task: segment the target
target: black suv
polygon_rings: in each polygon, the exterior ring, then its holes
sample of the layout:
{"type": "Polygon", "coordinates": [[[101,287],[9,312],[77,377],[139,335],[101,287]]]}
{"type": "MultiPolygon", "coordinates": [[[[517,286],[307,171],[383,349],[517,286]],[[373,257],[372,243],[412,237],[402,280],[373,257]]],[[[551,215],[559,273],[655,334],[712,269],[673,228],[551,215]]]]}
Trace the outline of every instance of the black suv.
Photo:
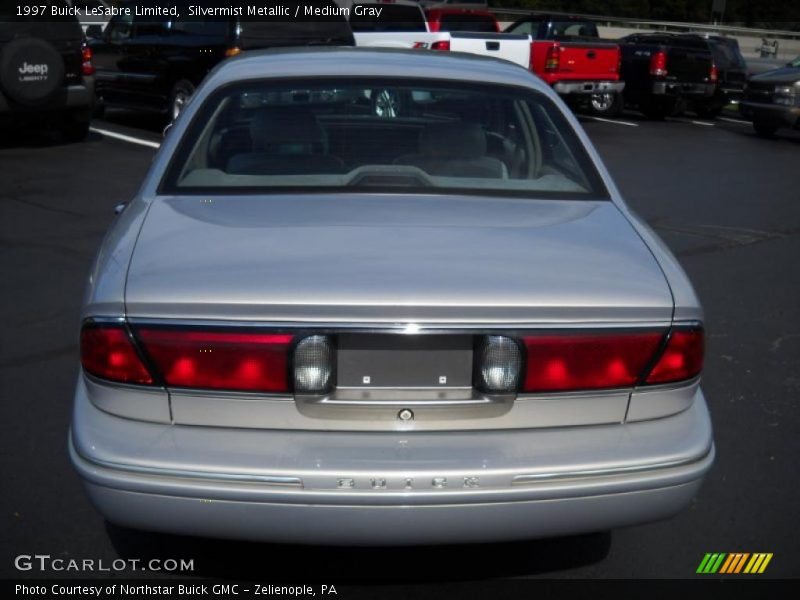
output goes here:
{"type": "Polygon", "coordinates": [[[48,16],[18,16],[15,3],[3,3],[0,7],[0,126],[26,127],[33,124],[52,127],[60,131],[70,141],[81,141],[88,133],[94,102],[94,69],[91,58],[91,51],[85,46],[82,28],[75,16],[52,17],[51,7],[65,8],[67,4],[62,0],[36,0],[37,8],[45,7],[48,16]]]}
{"type": "MultiPolygon", "coordinates": [[[[199,3],[194,0],[164,0],[161,4],[174,10],[179,16],[149,17],[136,16],[133,6],[142,2],[120,5],[132,7],[130,13],[113,16],[103,31],[93,27],[86,29],[97,70],[97,94],[102,106],[112,106],[167,114],[172,119],[176,118],[197,87],[211,69],[225,59],[247,50],[277,47],[319,45],[355,46],[351,29],[344,17],[330,16],[299,18],[281,16],[247,17],[248,5],[234,0],[227,0],[221,4],[210,1],[199,3]],[[190,6],[209,8],[240,8],[242,16],[205,16],[201,19],[191,14],[190,6]]],[[[336,6],[333,0],[307,0],[302,5],[329,11],[336,6]]]]}

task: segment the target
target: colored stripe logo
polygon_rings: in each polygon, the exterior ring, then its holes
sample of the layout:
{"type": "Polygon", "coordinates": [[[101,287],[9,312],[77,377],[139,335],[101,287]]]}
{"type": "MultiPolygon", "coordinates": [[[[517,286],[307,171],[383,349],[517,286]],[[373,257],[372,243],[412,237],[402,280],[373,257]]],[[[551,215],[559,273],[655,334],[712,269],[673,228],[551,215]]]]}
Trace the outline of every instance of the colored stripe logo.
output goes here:
{"type": "Polygon", "coordinates": [[[706,553],[696,571],[699,574],[759,574],[764,573],[767,566],[773,557],[773,553],[706,553]]]}

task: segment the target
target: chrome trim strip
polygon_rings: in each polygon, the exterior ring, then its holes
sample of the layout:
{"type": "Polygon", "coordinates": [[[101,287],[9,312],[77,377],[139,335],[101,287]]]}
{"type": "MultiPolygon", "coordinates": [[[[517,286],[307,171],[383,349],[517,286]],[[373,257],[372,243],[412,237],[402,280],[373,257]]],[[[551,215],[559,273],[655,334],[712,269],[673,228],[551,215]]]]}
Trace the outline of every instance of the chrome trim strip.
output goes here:
{"type": "Polygon", "coordinates": [[[566,473],[546,473],[519,475],[512,478],[512,486],[523,485],[528,485],[543,481],[563,480],[567,479],[601,477],[621,475],[646,471],[653,471],[685,466],[699,462],[707,458],[713,449],[713,442],[708,447],[702,456],[675,461],[613,468],[578,471],[566,473]]]}
{"type": "MultiPolygon", "coordinates": [[[[670,321],[637,322],[617,321],[589,322],[576,321],[570,322],[537,322],[517,323],[511,322],[483,323],[433,323],[397,322],[324,322],[306,321],[302,322],[288,321],[251,321],[231,320],[138,318],[129,316],[126,321],[135,326],[148,325],[202,327],[240,327],[305,330],[311,329],[318,330],[349,331],[362,333],[373,332],[392,332],[409,334],[465,331],[474,334],[488,332],[536,329],[576,329],[580,328],[601,329],[640,329],[667,328],[674,324],[670,321]]],[[[688,323],[673,323],[687,326],[688,323]]]]}
{"type": "Polygon", "coordinates": [[[276,476],[206,472],[174,469],[166,469],[120,464],[87,457],[80,452],[74,443],[70,431],[70,444],[77,454],[85,461],[102,468],[146,475],[155,475],[161,477],[174,477],[212,481],[221,481],[241,483],[257,483],[271,486],[304,488],[302,479],[298,477],[286,476],[276,476]]]}

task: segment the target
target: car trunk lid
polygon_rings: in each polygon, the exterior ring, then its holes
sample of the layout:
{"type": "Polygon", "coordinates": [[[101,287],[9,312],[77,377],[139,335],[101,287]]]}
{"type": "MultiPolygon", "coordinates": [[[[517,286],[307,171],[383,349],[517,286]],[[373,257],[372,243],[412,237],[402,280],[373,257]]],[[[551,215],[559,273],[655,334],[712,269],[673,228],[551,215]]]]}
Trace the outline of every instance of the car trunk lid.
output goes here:
{"type": "Polygon", "coordinates": [[[628,221],[610,201],[563,201],[420,195],[327,194],[212,197],[200,196],[165,197],[154,200],[132,256],[126,288],[126,311],[132,317],[178,320],[193,319],[229,321],[367,323],[427,322],[446,323],[669,323],[673,309],[672,296],[659,266],[628,221]]]}

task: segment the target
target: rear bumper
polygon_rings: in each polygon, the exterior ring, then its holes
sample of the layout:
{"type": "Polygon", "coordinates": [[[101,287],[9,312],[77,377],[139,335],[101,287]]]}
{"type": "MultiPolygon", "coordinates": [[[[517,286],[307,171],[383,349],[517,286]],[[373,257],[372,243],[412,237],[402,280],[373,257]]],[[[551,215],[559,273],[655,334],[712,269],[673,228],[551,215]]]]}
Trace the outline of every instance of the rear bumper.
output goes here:
{"type": "Polygon", "coordinates": [[[624,90],[625,82],[621,81],[562,81],[553,84],[553,88],[557,93],[562,95],[583,94],[605,93],[609,92],[620,93],[624,90]]]}
{"type": "Polygon", "coordinates": [[[94,77],[84,77],[82,84],[69,86],[60,89],[45,102],[39,105],[30,106],[20,105],[9,100],[4,94],[0,91],[0,115],[14,114],[25,115],[36,115],[44,113],[60,113],[83,109],[89,110],[93,109],[95,100],[95,86],[94,77]]]}
{"type": "Polygon", "coordinates": [[[112,416],[97,409],[85,397],[77,396],[69,452],[95,506],[112,522],[136,528],[192,535],[277,542],[382,545],[477,542],[523,539],[596,531],[661,519],[677,513],[691,501],[714,459],[711,426],[702,393],[698,390],[691,408],[670,417],[637,423],[530,431],[378,433],[279,431],[192,427],[139,422],[112,416]]]}
{"type": "Polygon", "coordinates": [[[651,93],[658,96],[679,96],[701,98],[710,97],[714,94],[715,88],[715,84],[707,83],[696,83],[666,82],[662,81],[653,83],[651,89],[651,93]]]}

